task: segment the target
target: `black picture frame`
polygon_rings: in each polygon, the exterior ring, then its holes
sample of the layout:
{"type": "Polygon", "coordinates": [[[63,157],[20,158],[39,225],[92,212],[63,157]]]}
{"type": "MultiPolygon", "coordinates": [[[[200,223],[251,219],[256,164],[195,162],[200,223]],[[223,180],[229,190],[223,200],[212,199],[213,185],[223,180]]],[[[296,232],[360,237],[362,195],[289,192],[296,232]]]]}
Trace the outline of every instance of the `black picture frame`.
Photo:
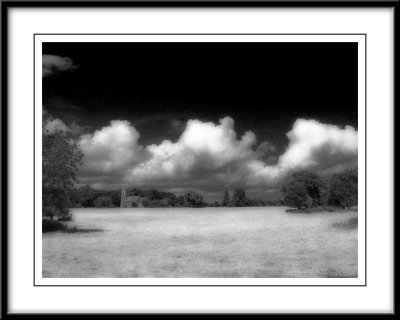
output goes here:
{"type": "MultiPolygon", "coordinates": [[[[8,272],[9,268],[7,259],[9,254],[8,245],[8,231],[9,199],[10,195],[8,191],[9,183],[8,172],[10,163],[8,159],[9,141],[8,107],[9,103],[8,88],[8,79],[9,75],[7,66],[9,62],[8,50],[9,36],[9,9],[16,8],[120,8],[124,7],[137,8],[259,8],[269,7],[282,8],[378,8],[385,7],[394,9],[393,45],[394,55],[394,115],[393,119],[394,137],[395,133],[396,106],[397,102],[395,94],[398,88],[398,63],[396,63],[396,55],[399,41],[398,34],[395,30],[399,23],[399,17],[398,0],[367,1],[363,0],[357,1],[301,1],[271,1],[265,0],[253,1],[212,1],[208,0],[198,1],[128,1],[75,1],[1,1],[1,99],[1,199],[1,283],[1,317],[7,318],[14,316],[9,311],[8,291],[9,293],[8,272]]],[[[395,299],[396,278],[394,273],[393,299],[395,299]]],[[[395,246],[393,246],[393,270],[395,270],[395,246]]],[[[395,243],[395,223],[392,228],[394,236],[393,243],[395,243]]],[[[393,139],[393,152],[396,144],[395,139],[393,139]]],[[[396,205],[394,197],[393,207],[395,212],[396,205]]],[[[393,163],[395,163],[395,151],[393,153],[393,163]]],[[[395,178],[392,191],[395,192],[395,178]]]]}

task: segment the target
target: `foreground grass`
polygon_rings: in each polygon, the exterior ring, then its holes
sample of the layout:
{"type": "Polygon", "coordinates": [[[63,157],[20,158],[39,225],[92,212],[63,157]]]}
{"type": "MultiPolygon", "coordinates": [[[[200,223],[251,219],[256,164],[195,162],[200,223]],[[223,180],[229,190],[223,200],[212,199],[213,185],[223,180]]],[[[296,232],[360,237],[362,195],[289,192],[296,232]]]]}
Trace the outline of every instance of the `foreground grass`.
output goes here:
{"type": "Polygon", "coordinates": [[[303,214],[295,214],[285,213],[285,208],[270,207],[266,208],[145,209],[79,209],[73,211],[74,221],[69,223],[69,232],[54,232],[43,234],[43,277],[50,277],[237,277],[328,277],[333,274],[340,274],[346,276],[357,276],[357,229],[338,228],[334,223],[341,223],[357,216],[357,212],[347,212],[303,214]]]}
{"type": "Polygon", "coordinates": [[[358,227],[358,217],[352,217],[344,221],[336,222],[332,223],[332,226],[335,228],[347,230],[357,229],[358,227]]]}

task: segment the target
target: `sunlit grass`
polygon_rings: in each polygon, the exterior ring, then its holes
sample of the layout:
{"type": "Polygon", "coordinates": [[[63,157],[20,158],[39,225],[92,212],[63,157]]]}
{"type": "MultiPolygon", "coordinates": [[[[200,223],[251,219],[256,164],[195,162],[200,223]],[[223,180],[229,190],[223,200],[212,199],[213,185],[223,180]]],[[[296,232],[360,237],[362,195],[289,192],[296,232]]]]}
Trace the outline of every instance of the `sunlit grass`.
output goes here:
{"type": "Polygon", "coordinates": [[[334,274],[349,276],[357,276],[357,228],[338,228],[336,224],[355,220],[358,213],[353,211],[304,214],[286,213],[283,207],[215,208],[193,209],[184,208],[154,209],[77,209],[73,211],[73,221],[68,223],[71,232],[52,232],[43,234],[43,277],[229,277],[256,277],[260,278],[281,277],[328,277],[334,274]]]}

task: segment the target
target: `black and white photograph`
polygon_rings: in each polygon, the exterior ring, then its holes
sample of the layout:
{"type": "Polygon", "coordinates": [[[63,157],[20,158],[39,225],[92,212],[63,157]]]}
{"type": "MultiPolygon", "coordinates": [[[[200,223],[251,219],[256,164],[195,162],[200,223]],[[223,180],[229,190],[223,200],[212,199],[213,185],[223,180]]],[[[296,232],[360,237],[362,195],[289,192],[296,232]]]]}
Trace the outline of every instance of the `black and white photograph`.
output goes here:
{"type": "Polygon", "coordinates": [[[40,2],[24,3],[0,0],[2,21],[1,124],[2,163],[1,178],[2,209],[1,318],[12,314],[85,315],[146,314],[394,314],[395,280],[395,133],[395,50],[398,34],[394,33],[399,0],[374,2],[319,1],[281,2],[263,0],[259,2],[140,2],[40,2]]]}
{"type": "Polygon", "coordinates": [[[42,278],[358,278],[358,217],[365,213],[358,211],[358,42],[42,42],[42,79],[42,107],[42,133],[42,278]]]}

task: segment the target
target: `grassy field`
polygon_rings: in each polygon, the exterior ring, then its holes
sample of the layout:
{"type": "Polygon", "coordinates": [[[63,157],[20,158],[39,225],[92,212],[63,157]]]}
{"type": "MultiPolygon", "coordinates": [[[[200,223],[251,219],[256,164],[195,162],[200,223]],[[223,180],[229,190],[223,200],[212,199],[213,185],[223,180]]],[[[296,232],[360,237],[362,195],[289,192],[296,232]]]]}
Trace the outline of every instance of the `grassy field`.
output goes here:
{"type": "Polygon", "coordinates": [[[73,221],[69,223],[71,227],[76,227],[75,232],[51,232],[43,234],[43,277],[177,277],[202,277],[206,278],[259,277],[263,278],[280,277],[329,277],[339,275],[357,277],[357,227],[353,225],[358,212],[329,212],[306,214],[286,213],[283,207],[251,208],[215,208],[193,209],[184,208],[150,209],[73,209],[73,221]]]}

